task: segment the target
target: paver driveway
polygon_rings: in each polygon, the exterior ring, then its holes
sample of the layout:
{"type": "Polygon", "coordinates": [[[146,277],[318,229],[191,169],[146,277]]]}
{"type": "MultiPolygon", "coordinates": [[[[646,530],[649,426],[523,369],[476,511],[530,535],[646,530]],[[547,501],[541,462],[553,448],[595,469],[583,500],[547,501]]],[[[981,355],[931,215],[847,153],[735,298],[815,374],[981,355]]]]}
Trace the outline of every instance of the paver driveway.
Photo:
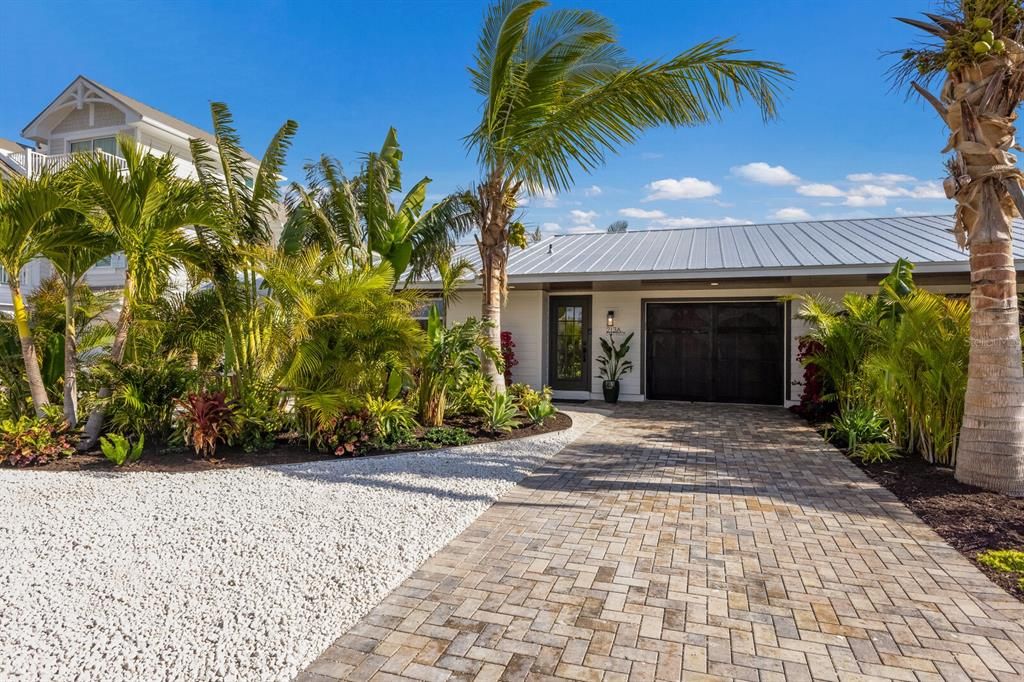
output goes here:
{"type": "Polygon", "coordinates": [[[648,403],[624,406],[524,481],[419,570],[311,665],[301,680],[370,679],[713,679],[778,680],[787,679],[1024,680],[1024,609],[939,538],[893,497],[821,440],[815,432],[779,408],[648,403]]]}

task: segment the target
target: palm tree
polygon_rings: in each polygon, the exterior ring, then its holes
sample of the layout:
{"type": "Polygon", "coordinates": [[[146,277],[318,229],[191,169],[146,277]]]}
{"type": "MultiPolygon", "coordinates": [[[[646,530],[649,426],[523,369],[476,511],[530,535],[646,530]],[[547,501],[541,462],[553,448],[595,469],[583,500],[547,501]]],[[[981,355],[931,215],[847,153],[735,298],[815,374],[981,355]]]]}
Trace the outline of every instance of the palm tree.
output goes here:
{"type": "Polygon", "coordinates": [[[87,272],[102,259],[112,255],[116,247],[116,241],[111,233],[99,230],[85,215],[77,211],[64,210],[55,213],[52,227],[58,235],[42,252],[60,276],[64,289],[64,336],[63,403],[65,420],[73,428],[77,426],[78,389],[77,383],[78,367],[78,337],[76,319],[76,293],[87,272]]]}
{"type": "MultiPolygon", "coordinates": [[[[195,240],[186,228],[216,225],[216,216],[198,183],[175,176],[174,158],[169,155],[157,156],[149,154],[128,137],[120,137],[117,143],[124,162],[124,170],[97,156],[83,155],[70,166],[82,200],[96,209],[117,247],[124,255],[126,267],[119,312],[109,358],[116,367],[122,363],[129,330],[136,306],[155,300],[166,288],[172,271],[197,258],[195,240]]],[[[81,447],[86,448],[94,445],[101,432],[105,411],[102,405],[92,411],[85,427],[81,447]]],[[[110,397],[110,387],[102,387],[100,398],[110,397]]]]}
{"type": "Polygon", "coordinates": [[[266,328],[267,315],[261,300],[261,283],[256,271],[257,263],[263,251],[273,243],[273,224],[281,214],[281,180],[287,152],[298,128],[297,122],[288,119],[271,138],[260,162],[251,159],[242,148],[230,111],[225,103],[212,102],[211,113],[215,146],[211,147],[204,139],[191,139],[190,146],[200,183],[209,202],[216,210],[218,229],[196,229],[206,259],[205,268],[219,300],[227,337],[224,370],[236,378],[235,387],[242,401],[262,370],[262,359],[273,352],[267,345],[271,337],[266,328]]]}
{"type": "Polygon", "coordinates": [[[54,236],[48,220],[54,213],[63,209],[71,210],[73,205],[63,179],[52,174],[44,174],[36,178],[29,179],[18,176],[0,181],[0,267],[6,271],[14,312],[14,320],[18,335],[30,393],[37,416],[43,416],[49,401],[40,368],[39,355],[34,341],[20,280],[22,270],[28,263],[42,254],[54,236]]]}
{"type": "Polygon", "coordinates": [[[926,14],[927,21],[901,19],[927,33],[927,43],[903,52],[901,62],[893,69],[897,84],[909,83],[915,92],[932,104],[950,130],[948,149],[955,153],[947,165],[949,176],[944,183],[947,196],[957,201],[955,232],[960,245],[969,250],[971,273],[971,343],[963,422],[957,454],[956,477],[960,481],[1016,496],[1024,496],[1024,385],[1015,264],[1012,247],[1013,217],[1024,214],[1023,175],[1013,155],[1016,111],[1024,100],[1024,7],[1021,0],[960,0],[944,14],[926,14]],[[937,97],[925,87],[938,76],[944,79],[937,97]]]}
{"type": "Polygon", "coordinates": [[[395,129],[391,127],[379,152],[364,155],[360,173],[353,178],[347,178],[336,160],[326,157],[306,167],[306,187],[294,182],[291,188],[292,220],[284,240],[287,249],[293,250],[304,244],[316,244],[326,251],[342,251],[356,267],[369,267],[373,253],[392,265],[396,288],[406,281],[423,277],[439,263],[448,260],[458,238],[467,234],[473,225],[473,216],[462,192],[451,194],[424,210],[427,189],[431,181],[429,177],[421,178],[395,206],[392,195],[402,190],[400,163],[403,157],[395,129]]]}
{"type": "MultiPolygon", "coordinates": [[[[709,123],[745,98],[753,99],[766,119],[775,117],[780,87],[791,74],[778,63],[744,58],[745,52],[734,47],[731,39],[714,39],[695,46],[666,61],[633,62],[616,40],[614,27],[606,18],[587,10],[555,10],[539,16],[538,11],[549,3],[544,0],[499,0],[488,10],[478,43],[474,65],[470,69],[474,89],[483,99],[481,122],[466,141],[476,151],[484,175],[476,190],[483,291],[483,319],[494,322],[488,330],[495,347],[500,343],[500,308],[507,283],[506,274],[510,228],[520,192],[563,191],[574,185],[573,171],[587,172],[604,163],[607,154],[635,141],[642,131],[661,125],[690,126],[709,123]]],[[[493,362],[486,361],[486,370],[498,389],[504,386],[502,374],[493,362]]]]}
{"type": "Polygon", "coordinates": [[[458,290],[466,281],[467,277],[471,275],[475,276],[476,271],[471,262],[465,258],[460,258],[454,261],[447,259],[441,260],[437,265],[437,272],[440,284],[440,294],[446,309],[454,302],[458,302],[462,297],[458,290]]]}

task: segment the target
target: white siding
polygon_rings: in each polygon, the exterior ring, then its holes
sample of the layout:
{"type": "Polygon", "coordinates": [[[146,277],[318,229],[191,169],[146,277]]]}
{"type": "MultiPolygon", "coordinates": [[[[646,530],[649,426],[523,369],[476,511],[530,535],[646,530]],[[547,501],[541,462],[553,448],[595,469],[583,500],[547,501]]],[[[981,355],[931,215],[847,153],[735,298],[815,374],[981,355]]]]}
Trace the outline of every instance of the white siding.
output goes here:
{"type": "MultiPolygon", "coordinates": [[[[543,370],[545,333],[546,305],[545,292],[538,290],[510,292],[510,296],[502,312],[501,326],[503,331],[511,332],[516,345],[515,352],[519,364],[512,369],[512,378],[514,382],[528,384],[538,389],[545,383],[543,370]]],[[[468,290],[463,293],[461,300],[450,305],[447,314],[447,322],[452,323],[461,322],[471,317],[479,318],[481,311],[480,292],[475,290],[468,290]]]]}
{"type": "MultiPolygon", "coordinates": [[[[643,400],[642,386],[645,340],[641,329],[643,302],[657,299],[686,300],[777,300],[781,297],[808,292],[801,288],[737,288],[725,289],[716,287],[713,291],[668,288],[637,291],[559,291],[550,295],[590,296],[592,301],[592,389],[589,398],[602,399],[597,357],[600,352],[598,337],[606,335],[606,317],[609,310],[615,310],[615,326],[623,332],[614,336],[618,342],[629,332],[635,333],[628,358],[634,362],[634,371],[622,379],[620,400],[643,400]]],[[[513,290],[502,312],[502,328],[513,333],[519,365],[513,370],[513,380],[536,386],[547,383],[547,355],[548,293],[538,290],[513,290]]],[[[785,387],[786,401],[798,401],[802,390],[803,367],[796,357],[799,337],[806,332],[806,325],[794,317],[799,311],[799,302],[791,304],[791,317],[787,322],[789,333],[788,353],[789,383],[785,387]]],[[[450,306],[448,318],[452,323],[480,314],[480,291],[466,289],[461,301],[450,306]]],[[[817,293],[839,301],[846,292],[874,293],[877,287],[832,287],[813,289],[817,293]]],[[[964,285],[926,287],[939,293],[967,293],[970,287],[964,285]]],[[[584,398],[585,394],[556,392],[556,398],[584,398]]]]}

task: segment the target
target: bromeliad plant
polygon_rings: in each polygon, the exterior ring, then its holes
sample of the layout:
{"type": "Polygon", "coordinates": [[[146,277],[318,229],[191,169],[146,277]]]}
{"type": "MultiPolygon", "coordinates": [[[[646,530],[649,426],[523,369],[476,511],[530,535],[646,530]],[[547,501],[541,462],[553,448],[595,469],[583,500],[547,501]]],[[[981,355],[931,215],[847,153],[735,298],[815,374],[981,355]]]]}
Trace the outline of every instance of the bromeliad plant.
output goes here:
{"type": "Polygon", "coordinates": [[[141,458],[144,445],[144,438],[140,436],[134,445],[125,437],[119,434],[112,433],[100,438],[100,448],[106,459],[116,466],[119,467],[136,462],[141,458]]]}

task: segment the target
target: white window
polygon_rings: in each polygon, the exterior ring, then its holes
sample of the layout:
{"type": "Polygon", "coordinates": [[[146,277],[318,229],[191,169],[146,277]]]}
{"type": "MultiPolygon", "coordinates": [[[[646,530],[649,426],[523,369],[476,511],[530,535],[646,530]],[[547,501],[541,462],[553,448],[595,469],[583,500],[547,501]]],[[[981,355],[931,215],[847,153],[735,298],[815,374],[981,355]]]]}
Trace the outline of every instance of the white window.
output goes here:
{"type": "Polygon", "coordinates": [[[422,328],[426,329],[430,311],[432,307],[437,307],[442,322],[446,321],[445,314],[446,312],[443,300],[440,298],[431,298],[425,303],[413,311],[412,316],[420,325],[422,328]]]}
{"type": "Polygon", "coordinates": [[[69,149],[70,153],[101,151],[117,156],[118,152],[117,142],[115,137],[104,137],[84,140],[69,141],[69,149]]]}

